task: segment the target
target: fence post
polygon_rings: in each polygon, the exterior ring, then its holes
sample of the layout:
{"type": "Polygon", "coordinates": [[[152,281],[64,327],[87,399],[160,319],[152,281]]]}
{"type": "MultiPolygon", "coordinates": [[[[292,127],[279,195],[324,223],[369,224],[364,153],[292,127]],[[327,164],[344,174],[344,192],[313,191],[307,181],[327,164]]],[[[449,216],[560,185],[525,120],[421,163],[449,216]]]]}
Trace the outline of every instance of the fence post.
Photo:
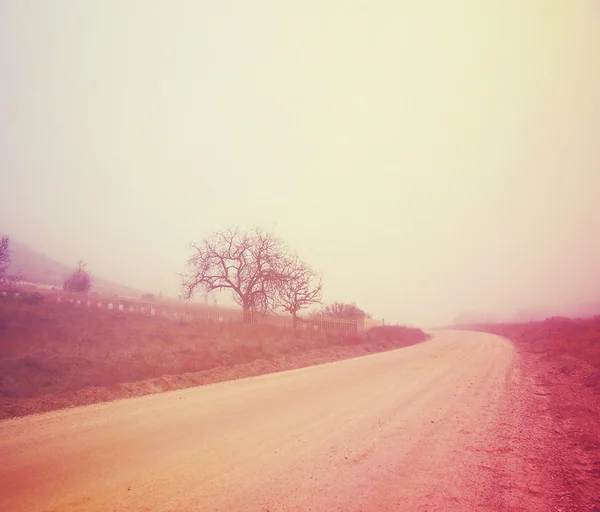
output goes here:
{"type": "Polygon", "coordinates": [[[356,320],[357,333],[363,333],[365,330],[365,318],[363,317],[357,317],[356,320]]]}

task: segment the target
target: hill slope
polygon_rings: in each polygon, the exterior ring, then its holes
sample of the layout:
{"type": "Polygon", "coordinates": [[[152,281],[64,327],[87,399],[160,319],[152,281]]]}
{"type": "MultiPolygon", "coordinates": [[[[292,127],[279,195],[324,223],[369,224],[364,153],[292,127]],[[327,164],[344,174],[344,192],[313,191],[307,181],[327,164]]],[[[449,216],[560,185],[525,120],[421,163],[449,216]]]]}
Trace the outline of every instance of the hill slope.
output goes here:
{"type": "MultiPolygon", "coordinates": [[[[13,275],[21,275],[24,281],[40,284],[55,286],[61,288],[64,277],[73,271],[74,267],[69,266],[54,260],[41,253],[37,252],[26,245],[11,239],[10,244],[10,252],[11,260],[8,270],[8,274],[13,275]]],[[[143,293],[138,290],[109,281],[93,275],[93,291],[104,294],[116,294],[126,296],[136,297],[143,293]]]]}

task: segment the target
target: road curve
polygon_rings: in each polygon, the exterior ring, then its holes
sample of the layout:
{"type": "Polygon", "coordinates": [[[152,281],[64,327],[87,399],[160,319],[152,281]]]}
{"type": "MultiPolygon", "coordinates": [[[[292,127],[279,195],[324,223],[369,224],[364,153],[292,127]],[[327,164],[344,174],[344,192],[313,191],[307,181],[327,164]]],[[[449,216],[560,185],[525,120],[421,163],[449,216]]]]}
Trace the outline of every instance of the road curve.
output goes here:
{"type": "Polygon", "coordinates": [[[397,350],[329,364],[138,398],[0,421],[0,510],[17,512],[120,511],[384,511],[485,510],[486,474],[479,456],[494,442],[493,424],[504,389],[505,376],[513,356],[513,346],[502,338],[480,333],[442,331],[425,343],[397,350]]]}

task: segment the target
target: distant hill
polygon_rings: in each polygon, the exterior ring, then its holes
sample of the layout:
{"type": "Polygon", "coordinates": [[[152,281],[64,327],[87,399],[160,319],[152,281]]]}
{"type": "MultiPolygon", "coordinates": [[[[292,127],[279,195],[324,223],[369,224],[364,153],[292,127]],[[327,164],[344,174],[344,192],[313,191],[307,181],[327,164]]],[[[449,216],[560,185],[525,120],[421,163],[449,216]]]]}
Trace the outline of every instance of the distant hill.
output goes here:
{"type": "MultiPolygon", "coordinates": [[[[23,281],[58,287],[62,289],[63,278],[74,271],[74,267],[58,262],[32,249],[26,245],[10,239],[10,253],[11,261],[7,273],[11,275],[21,275],[23,281]]],[[[92,290],[102,294],[116,294],[127,297],[139,297],[143,292],[95,276],[92,271],[93,285],[92,290]]]]}
{"type": "Polygon", "coordinates": [[[587,318],[600,315],[600,300],[595,301],[589,301],[566,306],[546,309],[531,309],[521,310],[512,316],[503,318],[483,313],[470,312],[461,314],[454,319],[453,325],[467,325],[490,324],[502,322],[507,323],[519,323],[538,322],[550,317],[557,316],[561,316],[573,318],[587,318]]]}
{"type": "Polygon", "coordinates": [[[577,304],[561,313],[565,316],[568,316],[574,318],[585,318],[594,317],[600,315],[600,299],[595,301],[590,301],[577,304]]]}
{"type": "Polygon", "coordinates": [[[511,320],[518,323],[541,321],[547,318],[557,316],[575,318],[588,318],[600,315],[600,300],[591,301],[576,303],[562,307],[542,310],[521,311],[511,320]]]}

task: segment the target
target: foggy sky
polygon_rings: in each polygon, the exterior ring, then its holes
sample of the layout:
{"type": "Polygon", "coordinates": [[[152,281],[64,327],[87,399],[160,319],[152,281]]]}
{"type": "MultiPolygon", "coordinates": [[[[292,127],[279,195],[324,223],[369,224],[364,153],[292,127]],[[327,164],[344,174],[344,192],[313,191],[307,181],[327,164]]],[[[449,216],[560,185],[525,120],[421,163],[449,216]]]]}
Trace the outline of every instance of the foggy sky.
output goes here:
{"type": "Polygon", "coordinates": [[[511,313],[521,308],[559,307],[600,296],[600,4],[595,0],[316,1],[140,1],[6,0],[0,3],[0,164],[0,230],[67,264],[84,258],[94,274],[146,290],[176,295],[189,241],[234,224],[244,227],[258,224],[281,235],[298,254],[323,274],[326,300],[353,301],[380,319],[423,325],[447,322],[466,309],[511,313]]]}

